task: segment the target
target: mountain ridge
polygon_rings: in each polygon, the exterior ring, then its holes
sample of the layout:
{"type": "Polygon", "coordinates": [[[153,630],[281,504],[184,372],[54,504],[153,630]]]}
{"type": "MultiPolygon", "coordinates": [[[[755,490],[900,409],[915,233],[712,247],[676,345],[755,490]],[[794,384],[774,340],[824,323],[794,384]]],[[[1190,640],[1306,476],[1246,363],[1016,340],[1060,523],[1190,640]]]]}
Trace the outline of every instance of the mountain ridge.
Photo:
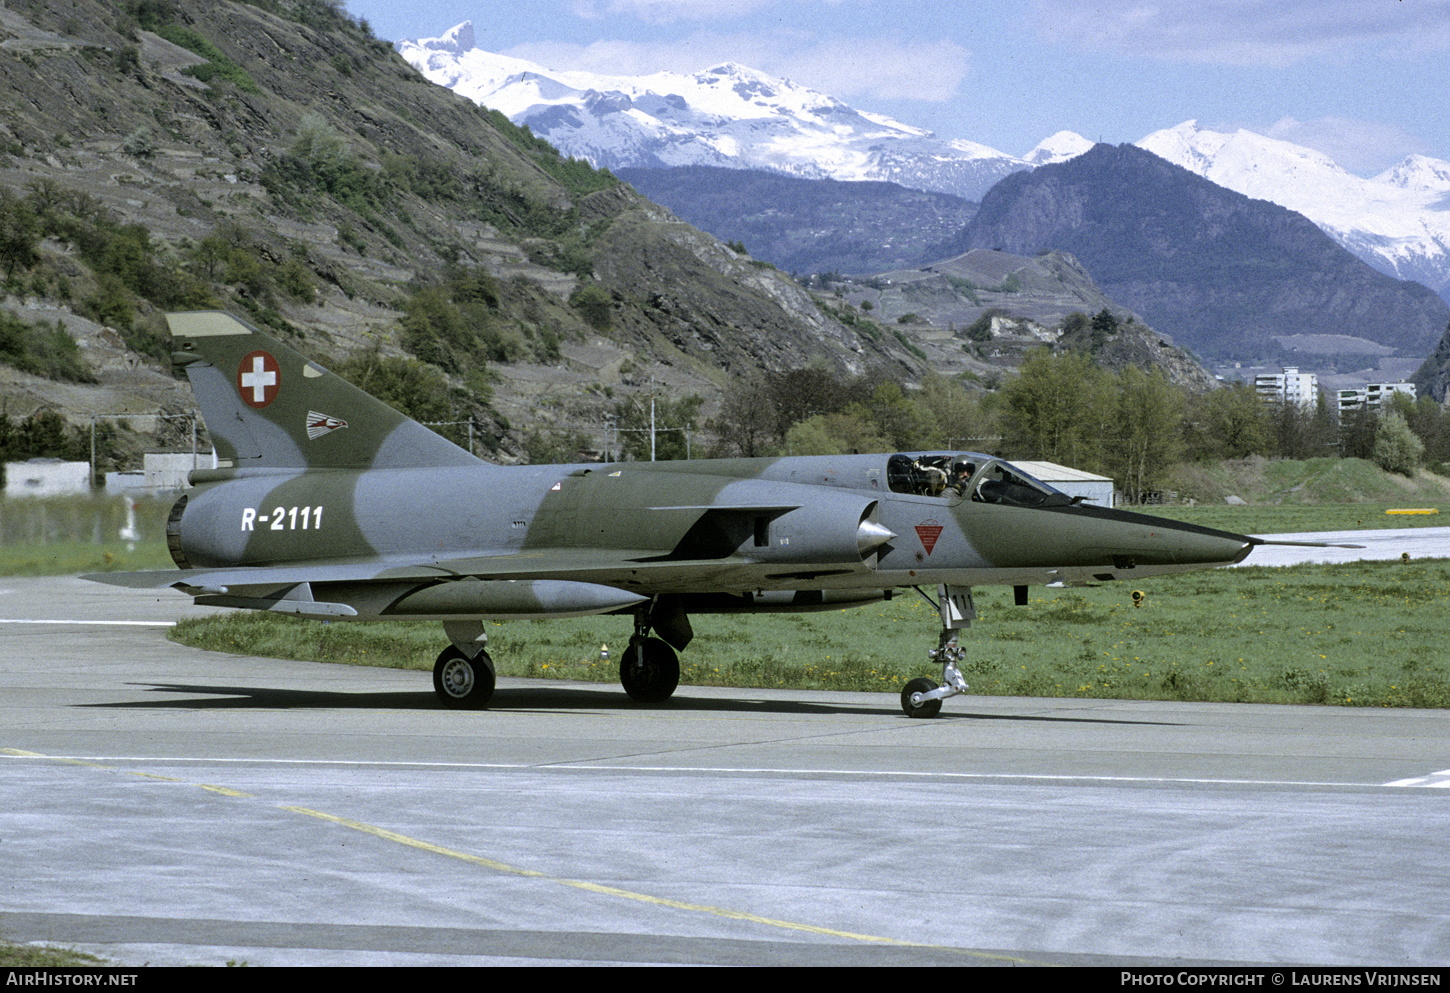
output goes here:
{"type": "MultiPolygon", "coordinates": [[[[943,139],[931,132],[815,94],[810,98],[831,113],[806,122],[796,117],[806,105],[779,106],[776,120],[766,115],[768,101],[742,101],[733,109],[717,102],[710,114],[693,119],[685,110],[698,93],[714,99],[700,81],[710,73],[610,77],[581,72],[560,72],[477,49],[470,21],[438,38],[398,42],[399,51],[429,77],[544,134],[562,150],[608,168],[666,168],[693,165],[767,169],[807,178],[890,181],[911,188],[979,200],[995,181],[1013,173],[1059,162],[1087,151],[1093,144],[1074,132],[1057,132],[1020,158],[965,139],[943,139]],[[826,119],[850,133],[843,142],[823,123],[826,119]],[[661,111],[647,126],[640,118],[661,111]]],[[[1347,173],[1320,152],[1243,130],[1231,134],[1206,130],[1191,121],[1146,135],[1135,143],[1224,187],[1302,213],[1356,255],[1389,276],[1420,281],[1450,302],[1450,162],[1415,155],[1370,180],[1347,173]]],[[[814,93],[748,68],[730,64],[714,68],[719,81],[734,74],[738,86],[757,95],[764,90],[814,93]]]]}
{"type": "Polygon", "coordinates": [[[783,274],[756,265],[605,175],[568,159],[507,120],[425,80],[381,40],[326,0],[225,0],[197,7],[77,0],[64,11],[40,0],[10,0],[0,17],[0,186],[6,217],[39,218],[54,235],[25,235],[26,256],[6,284],[5,309],[63,325],[95,367],[100,384],[60,384],[8,369],[0,373],[0,391],[13,415],[54,407],[83,422],[93,415],[173,413],[192,406],[165,364],[164,309],[230,308],[331,364],[371,350],[385,359],[428,358],[450,375],[435,419],[477,421],[489,455],[515,460],[534,432],[574,433],[613,414],[618,398],[651,388],[710,395],[735,371],[787,369],[811,362],[845,376],[875,369],[907,379],[920,369],[919,360],[894,336],[866,335],[837,321],[783,274]],[[619,257],[650,260],[647,271],[630,270],[619,257]]]}
{"type": "Polygon", "coordinates": [[[773,172],[705,166],[686,166],[667,169],[620,168],[614,172],[644,195],[692,224],[732,244],[743,245],[756,257],[797,275],[834,272],[860,276],[937,260],[928,249],[959,231],[976,214],[977,204],[947,194],[922,191],[883,181],[810,180],[773,172]]]}
{"type": "Polygon", "coordinates": [[[1073,253],[1107,294],[1200,353],[1211,357],[1262,356],[1266,341],[1293,330],[1350,336],[1397,348],[1407,356],[1427,355],[1435,348],[1450,317],[1450,305],[1418,283],[1395,281],[1350,254],[1308,219],[1288,209],[1229,190],[1136,146],[1099,144],[1081,157],[1006,178],[985,197],[975,218],[959,237],[938,247],[941,256],[987,247],[1027,256],[1054,249],[1073,253]]]}
{"type": "Polygon", "coordinates": [[[1222,186],[1253,198],[1266,200],[1303,214],[1360,258],[1389,275],[1422,283],[1450,301],[1450,162],[1413,155],[1371,179],[1352,175],[1323,153],[1241,129],[1231,134],[1201,129],[1194,120],[1147,135],[1137,145],[1222,186]]]}
{"type": "Polygon", "coordinates": [[[943,140],[928,130],[850,106],[830,96],[735,63],[721,63],[691,74],[659,72],[637,77],[617,77],[579,71],[557,71],[476,48],[470,21],[435,39],[398,41],[398,52],[429,79],[508,116],[572,155],[605,169],[706,165],[730,168],[764,168],[806,178],[888,181],[976,200],[1002,176],[1030,167],[1027,161],[964,139],[943,140]]]}

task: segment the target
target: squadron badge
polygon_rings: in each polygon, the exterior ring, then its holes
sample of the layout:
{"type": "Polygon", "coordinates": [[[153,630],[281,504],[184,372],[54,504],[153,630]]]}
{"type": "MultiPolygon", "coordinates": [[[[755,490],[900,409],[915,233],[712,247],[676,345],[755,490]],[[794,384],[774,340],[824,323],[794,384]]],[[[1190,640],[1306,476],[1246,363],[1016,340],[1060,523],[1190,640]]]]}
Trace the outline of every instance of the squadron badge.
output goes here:
{"type": "Polygon", "coordinates": [[[306,425],[307,434],[310,440],[315,440],[320,437],[348,426],[346,421],[335,417],[314,411],[308,411],[306,425]]]}

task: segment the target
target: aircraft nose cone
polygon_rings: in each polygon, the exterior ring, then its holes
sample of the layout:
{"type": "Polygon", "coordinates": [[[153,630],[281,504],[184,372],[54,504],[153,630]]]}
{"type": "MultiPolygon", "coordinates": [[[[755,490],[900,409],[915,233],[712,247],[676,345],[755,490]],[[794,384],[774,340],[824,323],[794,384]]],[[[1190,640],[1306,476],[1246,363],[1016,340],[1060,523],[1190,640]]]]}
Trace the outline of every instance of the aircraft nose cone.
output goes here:
{"type": "Polygon", "coordinates": [[[896,534],[880,524],[867,520],[863,520],[858,527],[857,536],[857,544],[859,552],[863,556],[868,555],[877,548],[896,538],[896,534]]]}
{"type": "Polygon", "coordinates": [[[1229,532],[1191,526],[1172,528],[1176,557],[1183,563],[1202,563],[1207,565],[1234,564],[1243,560],[1255,546],[1253,540],[1246,536],[1229,532]]]}

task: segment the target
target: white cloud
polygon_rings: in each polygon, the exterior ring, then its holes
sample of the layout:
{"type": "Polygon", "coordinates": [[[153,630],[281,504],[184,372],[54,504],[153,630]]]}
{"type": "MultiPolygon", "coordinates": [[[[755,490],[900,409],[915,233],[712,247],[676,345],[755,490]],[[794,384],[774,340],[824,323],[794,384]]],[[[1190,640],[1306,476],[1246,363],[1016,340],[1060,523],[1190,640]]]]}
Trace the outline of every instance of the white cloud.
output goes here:
{"type": "Polygon", "coordinates": [[[639,75],[661,71],[688,73],[731,60],[871,109],[870,100],[916,99],[937,102],[958,98],[962,82],[970,72],[970,53],[946,38],[917,42],[906,39],[819,38],[783,30],[770,35],[698,33],[673,41],[645,42],[614,40],[582,45],[552,42],[528,43],[503,53],[558,70],[581,70],[614,75],[639,75]]]}
{"type": "Polygon", "coordinates": [[[1384,2],[1380,0],[1100,0],[1088,5],[1076,0],[1033,0],[1030,16],[1032,25],[1044,39],[1064,44],[1157,57],[1168,60],[1247,66],[1252,65],[1281,67],[1366,46],[1381,53],[1420,53],[1450,48],[1450,0],[1415,0],[1411,2],[1384,2]]]}
{"type": "Polygon", "coordinates": [[[917,99],[936,103],[959,97],[961,84],[970,71],[970,55],[967,50],[947,39],[925,41],[831,38],[801,49],[783,53],[762,69],[844,99],[917,99]]]}
{"type": "Polygon", "coordinates": [[[1247,129],[1277,139],[1314,149],[1327,155],[1347,171],[1362,176],[1372,176],[1395,164],[1408,155],[1428,152],[1424,143],[1397,126],[1380,122],[1328,116],[1306,121],[1285,117],[1266,127],[1249,125],[1247,129]]]}

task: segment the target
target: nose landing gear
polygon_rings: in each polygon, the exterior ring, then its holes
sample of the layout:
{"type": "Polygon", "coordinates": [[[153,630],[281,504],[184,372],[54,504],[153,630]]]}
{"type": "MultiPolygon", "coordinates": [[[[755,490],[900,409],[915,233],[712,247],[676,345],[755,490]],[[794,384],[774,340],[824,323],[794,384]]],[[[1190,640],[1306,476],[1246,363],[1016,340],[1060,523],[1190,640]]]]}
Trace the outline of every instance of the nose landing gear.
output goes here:
{"type": "Polygon", "coordinates": [[[968,691],[968,686],[956,665],[964,653],[959,646],[957,631],[968,627],[976,615],[970,587],[954,587],[943,585],[938,587],[939,601],[933,602],[918,586],[917,591],[937,608],[942,621],[938,647],[928,652],[929,658],[942,664],[942,685],[926,677],[914,679],[907,683],[901,694],[902,708],[908,717],[932,718],[940,712],[942,699],[968,691]]]}

